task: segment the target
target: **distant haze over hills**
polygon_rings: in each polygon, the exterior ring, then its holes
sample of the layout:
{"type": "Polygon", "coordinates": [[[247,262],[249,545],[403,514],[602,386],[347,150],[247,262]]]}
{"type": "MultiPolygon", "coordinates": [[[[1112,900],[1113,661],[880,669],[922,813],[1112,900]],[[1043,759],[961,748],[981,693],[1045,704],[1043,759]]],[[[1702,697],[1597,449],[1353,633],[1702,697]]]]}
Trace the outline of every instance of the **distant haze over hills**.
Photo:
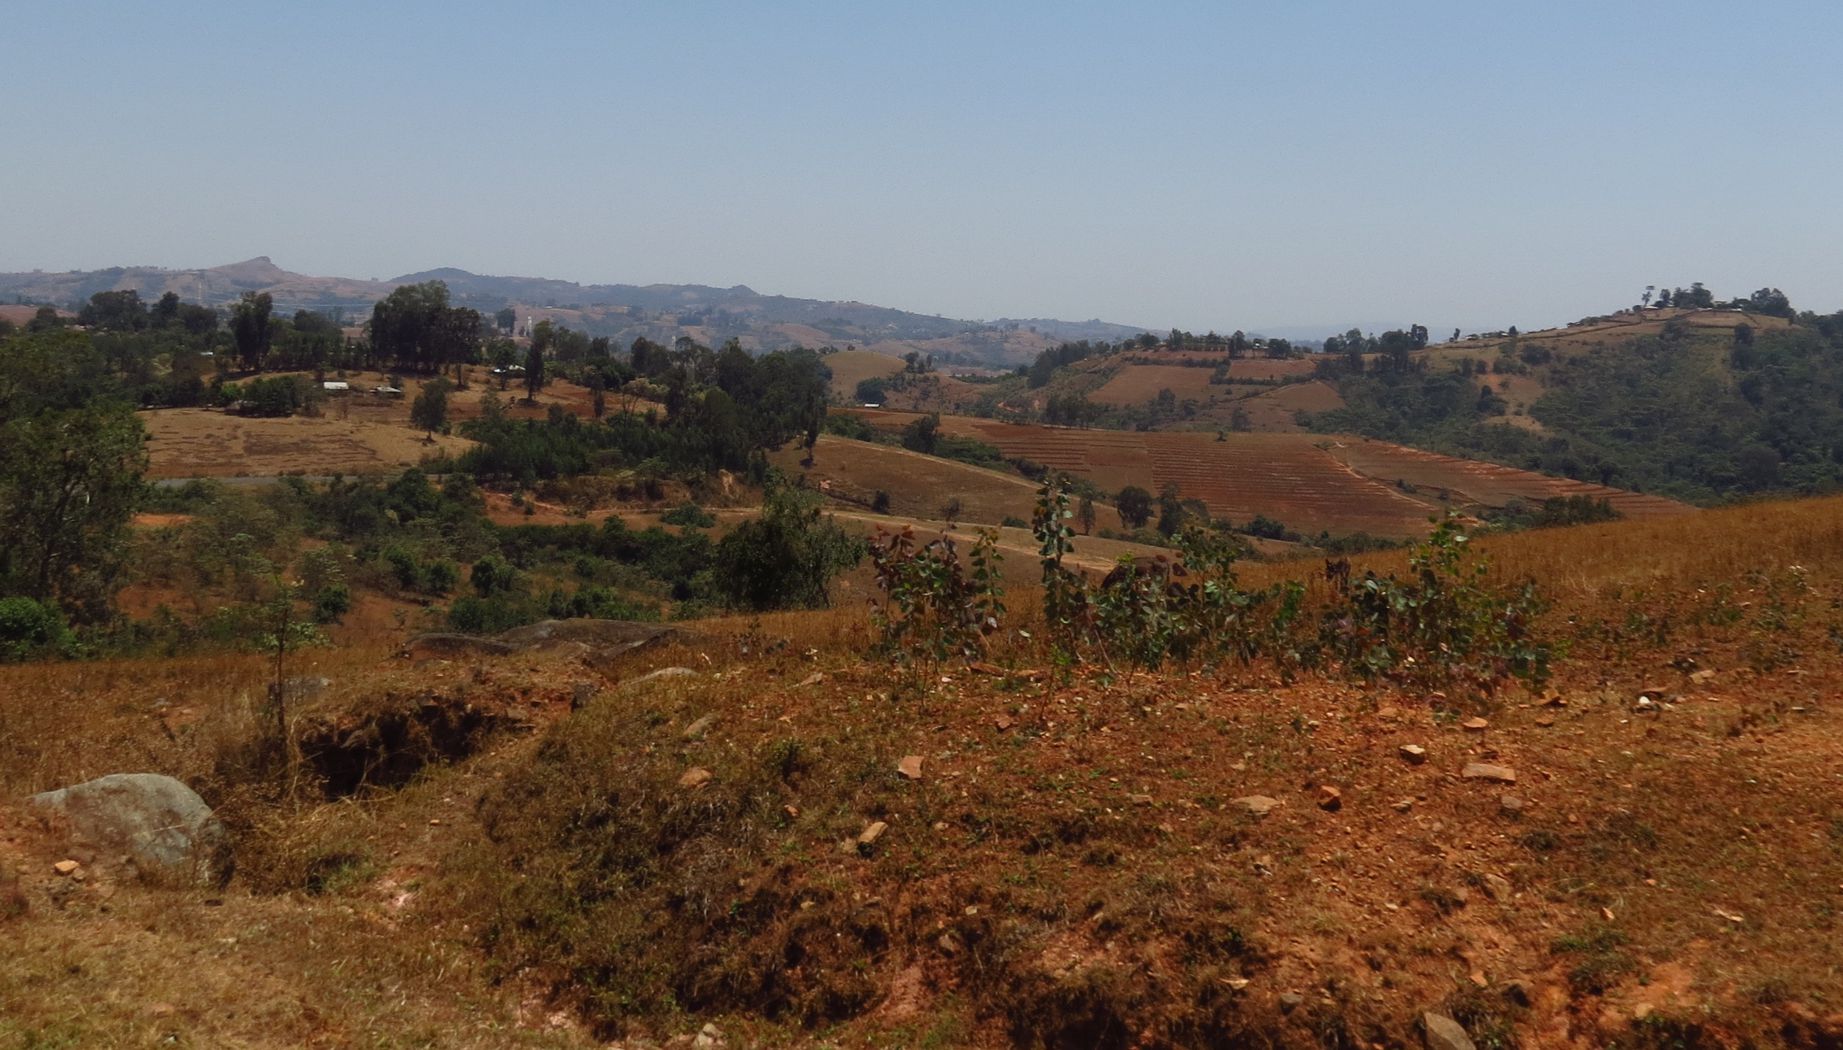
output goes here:
{"type": "Polygon", "coordinates": [[[85,271],[0,274],[0,301],[46,303],[77,309],[96,292],[131,289],[150,302],[171,291],[186,301],[223,307],[247,292],[269,293],[280,313],[306,309],[342,316],[350,324],[364,319],[375,302],[400,285],[436,280],[446,283],[455,302],[489,313],[510,305],[523,317],[548,317],[576,329],[622,339],[641,335],[668,342],[683,334],[710,344],[734,337],[753,350],[797,344],[910,347],[942,357],[1010,364],[1029,359],[1045,340],[1116,340],[1140,334],[1141,328],[1096,320],[1004,319],[989,322],[942,317],[852,301],[830,301],[761,294],[746,286],[587,284],[548,278],[483,275],[455,268],[439,268],[382,280],[309,276],[282,269],[266,256],[228,265],[201,269],[122,267],[85,271]]]}

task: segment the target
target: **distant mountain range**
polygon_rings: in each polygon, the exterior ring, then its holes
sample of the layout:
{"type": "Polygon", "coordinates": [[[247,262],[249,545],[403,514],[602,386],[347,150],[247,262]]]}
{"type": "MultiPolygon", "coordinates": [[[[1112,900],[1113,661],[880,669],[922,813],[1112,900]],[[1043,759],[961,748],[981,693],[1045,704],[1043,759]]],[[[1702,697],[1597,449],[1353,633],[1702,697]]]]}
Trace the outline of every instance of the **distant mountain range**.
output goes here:
{"type": "Polygon", "coordinates": [[[270,294],[278,311],[315,310],[356,323],[368,315],[373,304],[399,285],[436,280],[446,283],[454,301],[489,313],[511,305],[523,318],[548,317],[573,328],[625,341],[641,335],[667,343],[683,334],[711,344],[735,337],[750,349],[851,344],[900,352],[911,349],[934,354],[939,360],[1008,365],[1023,363],[1047,342],[1084,339],[1115,340],[1140,334],[1140,328],[1095,320],[1009,319],[987,322],[947,318],[851,301],[830,301],[761,294],[746,286],[585,284],[546,278],[482,275],[455,268],[440,268],[384,280],[309,276],[282,269],[266,256],[228,265],[201,269],[118,267],[92,271],[0,273],[0,302],[44,303],[77,309],[96,292],[131,289],[150,302],[171,291],[186,301],[224,307],[250,291],[270,294]]]}

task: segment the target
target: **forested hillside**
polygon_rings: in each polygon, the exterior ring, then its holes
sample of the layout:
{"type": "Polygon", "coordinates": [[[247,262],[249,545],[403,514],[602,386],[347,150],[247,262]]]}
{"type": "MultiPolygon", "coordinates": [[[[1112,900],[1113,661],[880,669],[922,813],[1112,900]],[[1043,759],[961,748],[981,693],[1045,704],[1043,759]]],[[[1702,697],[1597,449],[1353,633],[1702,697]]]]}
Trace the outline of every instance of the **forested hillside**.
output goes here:
{"type": "Polygon", "coordinates": [[[1350,432],[1605,484],[1706,502],[1770,492],[1812,493],[1834,489],[1843,476],[1843,314],[1781,316],[1708,310],[1593,338],[1509,337],[1430,349],[1401,362],[1381,355],[1357,366],[1326,361],[1346,407],[1312,416],[1311,427],[1324,432],[1350,432]]]}

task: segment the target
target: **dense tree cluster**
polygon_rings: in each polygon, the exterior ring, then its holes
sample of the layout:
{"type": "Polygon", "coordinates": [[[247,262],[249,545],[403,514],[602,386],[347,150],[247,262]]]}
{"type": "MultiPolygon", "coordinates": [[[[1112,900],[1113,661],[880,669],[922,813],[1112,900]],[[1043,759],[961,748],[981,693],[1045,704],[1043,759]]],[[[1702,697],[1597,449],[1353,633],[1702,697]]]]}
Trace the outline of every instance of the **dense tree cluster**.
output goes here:
{"type": "Polygon", "coordinates": [[[139,499],[145,462],[144,434],[121,385],[110,380],[102,354],[79,332],[50,332],[0,337],[0,509],[0,597],[16,596],[34,602],[55,602],[67,613],[87,620],[105,614],[118,574],[122,544],[139,499]]]}
{"type": "Polygon", "coordinates": [[[450,305],[447,286],[438,280],[399,287],[374,306],[368,329],[374,355],[396,362],[398,367],[433,373],[456,364],[474,363],[479,360],[484,336],[484,321],[478,310],[450,305]]]}
{"type": "MultiPolygon", "coordinates": [[[[759,452],[799,439],[811,447],[823,423],[830,373],[817,354],[806,350],[779,351],[754,358],[732,343],[719,354],[685,340],[672,351],[637,342],[631,360],[642,363],[666,406],[664,418],[622,412],[596,424],[556,411],[545,421],[515,421],[493,412],[467,424],[463,432],[480,444],[462,457],[461,468],[484,478],[529,482],[608,468],[646,466],[655,473],[705,474],[722,468],[760,476],[766,465],[759,452]]],[[[627,370],[617,361],[584,366],[601,382],[617,386],[627,370]]]]}

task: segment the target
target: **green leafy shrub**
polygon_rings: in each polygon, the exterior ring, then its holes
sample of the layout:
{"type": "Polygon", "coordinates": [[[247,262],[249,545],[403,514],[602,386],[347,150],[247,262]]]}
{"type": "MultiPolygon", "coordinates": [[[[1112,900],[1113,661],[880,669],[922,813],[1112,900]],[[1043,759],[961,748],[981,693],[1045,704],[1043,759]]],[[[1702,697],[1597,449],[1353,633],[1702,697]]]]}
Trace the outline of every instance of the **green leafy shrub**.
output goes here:
{"type": "Polygon", "coordinates": [[[1531,580],[1504,591],[1489,584],[1489,563],[1482,557],[1467,558],[1469,538],[1451,517],[1440,522],[1426,541],[1411,548],[1407,578],[1369,574],[1354,583],[1321,622],[1321,641],[1349,669],[1365,677],[1387,677],[1420,685],[1461,688],[1487,696],[1506,678],[1517,678],[1537,687],[1547,679],[1555,645],[1535,637],[1534,621],[1545,607],[1531,580]]]}
{"type": "Polygon", "coordinates": [[[46,654],[68,646],[72,638],[56,606],[20,596],[0,598],[0,662],[15,662],[46,654]]]}
{"type": "Polygon", "coordinates": [[[695,528],[710,528],[716,524],[716,519],[696,503],[688,501],[662,515],[660,520],[664,524],[695,528]]]}
{"type": "Polygon", "coordinates": [[[999,630],[1005,612],[996,529],[979,529],[967,563],[962,562],[951,532],[925,544],[918,544],[910,527],[893,534],[880,529],[868,545],[878,588],[885,593],[885,603],[873,614],[886,650],[892,653],[918,651],[938,661],[955,654],[972,657],[984,652],[986,637],[999,630]]]}

